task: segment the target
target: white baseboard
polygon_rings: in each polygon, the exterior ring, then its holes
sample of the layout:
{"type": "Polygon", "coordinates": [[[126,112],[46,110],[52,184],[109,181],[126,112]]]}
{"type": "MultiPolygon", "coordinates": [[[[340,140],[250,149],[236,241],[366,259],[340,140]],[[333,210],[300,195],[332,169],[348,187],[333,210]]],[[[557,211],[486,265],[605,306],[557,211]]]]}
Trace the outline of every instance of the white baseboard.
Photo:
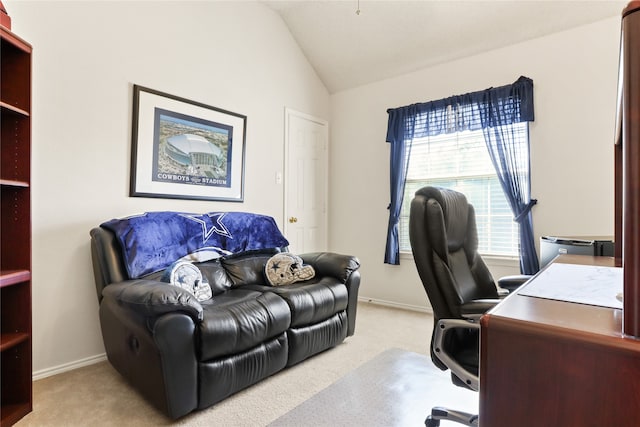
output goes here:
{"type": "Polygon", "coordinates": [[[34,372],[33,372],[32,376],[32,380],[34,381],[42,379],[65,372],[104,361],[107,360],[105,353],[97,355],[75,361],[67,363],[54,367],[48,368],[34,372]]]}
{"type": "Polygon", "coordinates": [[[433,314],[432,307],[418,306],[390,301],[384,300],[365,297],[358,297],[358,301],[363,302],[385,306],[396,308],[433,314]]]}

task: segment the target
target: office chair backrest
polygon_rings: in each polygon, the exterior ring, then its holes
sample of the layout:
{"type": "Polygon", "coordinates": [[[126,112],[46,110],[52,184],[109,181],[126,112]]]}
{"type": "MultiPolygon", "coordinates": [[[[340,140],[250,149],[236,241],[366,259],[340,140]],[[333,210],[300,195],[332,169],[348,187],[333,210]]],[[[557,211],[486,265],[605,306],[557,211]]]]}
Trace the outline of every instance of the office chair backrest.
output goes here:
{"type": "Polygon", "coordinates": [[[409,227],[409,235],[416,266],[434,312],[435,320],[461,317],[461,305],[475,299],[498,298],[497,289],[490,273],[477,251],[478,242],[474,208],[463,194],[449,189],[434,187],[424,187],[417,191],[411,205],[409,227]]]}

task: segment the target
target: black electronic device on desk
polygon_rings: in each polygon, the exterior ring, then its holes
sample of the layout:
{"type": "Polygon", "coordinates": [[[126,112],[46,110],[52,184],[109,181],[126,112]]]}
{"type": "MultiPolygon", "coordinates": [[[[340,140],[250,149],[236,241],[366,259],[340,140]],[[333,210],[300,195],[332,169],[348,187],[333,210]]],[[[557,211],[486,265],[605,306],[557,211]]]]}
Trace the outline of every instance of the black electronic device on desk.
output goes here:
{"type": "Polygon", "coordinates": [[[568,237],[542,236],[540,239],[540,267],[542,268],[550,262],[557,256],[563,254],[585,255],[594,256],[614,256],[614,245],[612,237],[568,237]]]}

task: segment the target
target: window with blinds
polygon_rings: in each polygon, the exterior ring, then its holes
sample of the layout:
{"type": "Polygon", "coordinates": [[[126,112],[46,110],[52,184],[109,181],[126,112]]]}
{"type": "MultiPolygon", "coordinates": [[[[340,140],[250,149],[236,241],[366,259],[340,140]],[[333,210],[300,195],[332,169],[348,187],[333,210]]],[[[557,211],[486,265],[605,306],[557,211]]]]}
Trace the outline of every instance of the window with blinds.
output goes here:
{"type": "MultiPolygon", "coordinates": [[[[401,251],[411,251],[408,233],[409,211],[414,194],[420,188],[426,186],[438,186],[452,189],[463,193],[475,208],[480,253],[488,255],[509,256],[519,256],[519,234],[518,225],[513,219],[513,215],[501,187],[486,147],[482,130],[443,134],[413,140],[410,154],[406,184],[399,227],[401,251]]],[[[508,130],[516,135],[516,143],[523,144],[525,148],[528,140],[528,127],[526,123],[511,124],[508,130]]],[[[525,149],[520,152],[529,152],[525,149]]]]}

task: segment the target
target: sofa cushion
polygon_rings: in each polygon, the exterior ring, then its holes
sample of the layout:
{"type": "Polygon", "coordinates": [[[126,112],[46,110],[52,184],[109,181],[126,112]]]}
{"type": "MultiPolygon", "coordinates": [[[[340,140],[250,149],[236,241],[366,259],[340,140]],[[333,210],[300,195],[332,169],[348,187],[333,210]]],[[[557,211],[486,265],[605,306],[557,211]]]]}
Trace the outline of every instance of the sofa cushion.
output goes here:
{"type": "Polygon", "coordinates": [[[202,274],[208,281],[214,297],[219,294],[228,291],[233,285],[233,283],[227,274],[219,259],[196,264],[202,273],[202,274]]]}
{"type": "Polygon", "coordinates": [[[337,313],[346,309],[348,302],[348,292],[345,284],[335,277],[316,277],[314,279],[285,286],[274,287],[264,286],[251,286],[252,289],[271,292],[278,295],[286,301],[291,311],[291,327],[298,327],[313,324],[325,320],[337,313]]]}
{"type": "Polygon", "coordinates": [[[264,274],[264,268],[267,262],[272,256],[280,251],[276,249],[272,250],[268,250],[252,251],[227,257],[221,259],[221,263],[232,281],[234,286],[253,285],[262,285],[267,283],[264,274]]]}
{"type": "Polygon", "coordinates": [[[261,344],[287,330],[291,322],[291,315],[287,303],[277,295],[268,292],[264,293],[253,290],[233,288],[228,291],[218,295],[203,304],[203,319],[199,326],[200,338],[199,361],[205,361],[242,352],[261,344]]]}

